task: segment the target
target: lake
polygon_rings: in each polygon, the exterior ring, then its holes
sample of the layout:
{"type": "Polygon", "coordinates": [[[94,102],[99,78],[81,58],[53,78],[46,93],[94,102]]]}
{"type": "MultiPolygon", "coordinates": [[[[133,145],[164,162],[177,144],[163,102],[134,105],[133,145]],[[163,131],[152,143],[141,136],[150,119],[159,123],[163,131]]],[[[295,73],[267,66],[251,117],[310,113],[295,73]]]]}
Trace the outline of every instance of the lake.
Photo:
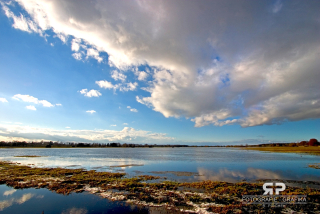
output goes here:
{"type": "MultiPolygon", "coordinates": [[[[141,175],[151,175],[160,176],[162,180],[190,181],[209,180],[234,182],[243,181],[255,181],[260,179],[271,180],[284,180],[286,185],[319,188],[320,176],[320,169],[308,168],[308,164],[319,163],[319,156],[288,153],[273,153],[231,148],[216,148],[200,147],[198,148],[99,148],[41,149],[34,148],[18,149],[0,149],[0,160],[16,162],[26,165],[41,167],[83,168],[89,170],[116,172],[125,172],[130,177],[141,175]],[[14,157],[16,156],[42,156],[40,157],[14,157]]],[[[139,207],[121,202],[114,202],[96,195],[87,193],[73,193],[67,196],[54,193],[46,189],[31,189],[16,190],[5,185],[0,185],[0,213],[45,213],[77,214],[110,213],[173,213],[162,207],[139,207]]]]}
{"type": "Polygon", "coordinates": [[[129,177],[144,174],[161,176],[171,180],[184,181],[209,180],[234,182],[243,181],[254,181],[260,179],[278,179],[302,181],[315,181],[320,182],[320,169],[308,168],[308,164],[319,163],[319,156],[302,154],[284,153],[275,153],[245,150],[232,148],[221,148],[199,147],[197,148],[91,148],[35,149],[31,148],[23,149],[0,149],[0,160],[12,161],[27,165],[28,164],[40,167],[56,167],[93,169],[98,171],[121,172],[127,173],[129,177]],[[29,155],[43,156],[34,158],[18,157],[14,156],[24,156],[29,155]]]}

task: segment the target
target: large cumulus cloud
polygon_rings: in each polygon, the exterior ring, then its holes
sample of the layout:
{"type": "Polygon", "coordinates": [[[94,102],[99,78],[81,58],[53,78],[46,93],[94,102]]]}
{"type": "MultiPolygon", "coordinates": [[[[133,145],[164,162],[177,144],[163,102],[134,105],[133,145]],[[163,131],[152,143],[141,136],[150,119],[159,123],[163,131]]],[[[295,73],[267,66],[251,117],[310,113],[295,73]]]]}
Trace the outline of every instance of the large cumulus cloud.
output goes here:
{"type": "Polygon", "coordinates": [[[147,65],[150,69],[146,72],[150,78],[147,87],[142,88],[151,94],[147,97],[137,96],[137,101],[161,113],[166,117],[186,117],[191,119],[197,127],[212,124],[219,126],[238,123],[244,127],[277,123],[289,120],[293,121],[320,117],[320,96],[318,80],[320,76],[320,30],[319,1],[192,1],[99,1],[17,0],[30,17],[14,14],[11,10],[13,4],[1,3],[6,15],[13,20],[13,27],[30,32],[36,32],[43,36],[47,30],[52,30],[64,43],[69,36],[73,38],[71,46],[76,59],[94,58],[99,62],[104,63],[100,52],[106,52],[109,58],[104,60],[121,72],[137,71],[136,66],[147,65]]]}

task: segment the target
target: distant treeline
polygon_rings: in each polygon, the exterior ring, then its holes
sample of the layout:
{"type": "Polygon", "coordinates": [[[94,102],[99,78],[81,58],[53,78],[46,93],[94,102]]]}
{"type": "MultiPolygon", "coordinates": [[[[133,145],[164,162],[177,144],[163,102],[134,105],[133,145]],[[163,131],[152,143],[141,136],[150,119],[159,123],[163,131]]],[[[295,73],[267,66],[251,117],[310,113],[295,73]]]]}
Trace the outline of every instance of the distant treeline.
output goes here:
{"type": "Polygon", "coordinates": [[[165,145],[151,144],[153,145],[147,144],[131,144],[115,142],[105,144],[97,143],[85,143],[65,142],[60,142],[46,141],[36,142],[16,141],[10,142],[0,141],[0,147],[30,147],[57,148],[61,148],[84,147],[99,147],[103,148],[108,147],[129,147],[133,148],[138,147],[150,147],[148,148],[157,147],[287,147],[310,146],[320,146],[318,140],[313,138],[308,141],[295,142],[289,143],[273,143],[253,145],[222,145],[209,146],[207,145],[203,146],[199,146],[193,145],[194,146],[184,145],[171,145],[169,144],[165,145]]]}
{"type": "Polygon", "coordinates": [[[304,141],[288,143],[270,143],[266,144],[250,145],[244,145],[226,146],[227,147],[260,147],[290,147],[307,146],[320,146],[320,144],[317,139],[315,139],[313,138],[308,141],[304,141]]]}
{"type": "Polygon", "coordinates": [[[164,145],[159,145],[155,144],[151,145],[147,144],[132,144],[122,143],[124,144],[114,142],[112,143],[103,144],[99,143],[87,143],[61,142],[55,142],[51,141],[45,142],[43,141],[39,142],[35,142],[17,141],[9,142],[1,141],[0,143],[0,147],[36,147],[53,148],[51,147],[58,148],[62,148],[83,147],[103,147],[101,148],[108,147],[129,147],[133,148],[138,147],[150,147],[148,148],[155,147],[188,147],[188,145],[168,145],[170,144],[164,145]]]}

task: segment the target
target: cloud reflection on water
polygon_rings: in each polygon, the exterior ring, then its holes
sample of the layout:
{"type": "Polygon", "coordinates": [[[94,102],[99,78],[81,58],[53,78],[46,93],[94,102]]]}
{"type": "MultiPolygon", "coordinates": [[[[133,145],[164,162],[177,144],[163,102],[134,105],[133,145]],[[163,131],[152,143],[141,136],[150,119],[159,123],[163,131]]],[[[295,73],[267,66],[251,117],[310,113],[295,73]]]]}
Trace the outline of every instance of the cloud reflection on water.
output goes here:
{"type": "Polygon", "coordinates": [[[10,199],[12,200],[8,200],[0,201],[0,211],[2,211],[6,208],[11,206],[13,204],[14,200],[15,199],[10,199]]]}
{"type": "Polygon", "coordinates": [[[78,208],[75,207],[71,208],[67,210],[62,212],[61,214],[87,214],[88,212],[88,210],[83,208],[78,208]]]}
{"type": "MultiPolygon", "coordinates": [[[[6,200],[0,201],[0,211],[2,211],[6,208],[10,207],[11,206],[15,203],[20,204],[22,204],[29,200],[35,196],[34,194],[28,193],[29,194],[25,194],[20,198],[12,198],[8,200],[6,200]]],[[[13,191],[11,190],[10,191],[6,191],[4,194],[4,196],[6,192],[8,192],[13,191]]]]}
{"type": "Polygon", "coordinates": [[[14,189],[11,190],[5,191],[3,194],[3,196],[7,196],[11,195],[17,191],[14,189]]]}
{"type": "Polygon", "coordinates": [[[238,182],[242,180],[252,181],[261,179],[274,180],[278,179],[291,180],[315,181],[319,180],[319,176],[304,174],[302,175],[292,171],[276,171],[263,169],[253,168],[248,168],[242,171],[238,170],[230,170],[226,168],[223,168],[216,171],[203,168],[197,168],[198,172],[200,176],[197,176],[199,180],[208,180],[219,181],[234,182],[238,182]]]}
{"type": "Polygon", "coordinates": [[[67,157],[50,157],[28,158],[5,157],[1,157],[0,160],[4,160],[16,162],[20,163],[23,165],[33,165],[37,167],[58,167],[73,168],[77,168],[94,169],[98,171],[116,171],[120,169],[127,169],[139,165],[144,165],[147,161],[121,158],[89,158],[67,157]],[[114,168],[109,166],[127,166],[125,167],[120,167],[114,168]]]}

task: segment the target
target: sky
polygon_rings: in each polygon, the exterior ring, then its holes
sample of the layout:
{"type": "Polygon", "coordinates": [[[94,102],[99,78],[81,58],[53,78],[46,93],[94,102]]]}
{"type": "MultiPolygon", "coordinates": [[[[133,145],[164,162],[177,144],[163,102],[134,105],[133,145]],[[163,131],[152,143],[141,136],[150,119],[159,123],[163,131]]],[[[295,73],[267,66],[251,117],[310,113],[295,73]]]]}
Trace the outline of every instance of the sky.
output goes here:
{"type": "Polygon", "coordinates": [[[315,0],[265,1],[248,0],[186,1],[180,0],[168,1],[154,0],[111,1],[93,0],[0,0],[0,140],[7,141],[19,140],[34,141],[48,140],[65,142],[128,143],[210,145],[250,144],[274,142],[293,142],[315,138],[320,139],[320,1],[315,0]]]}

